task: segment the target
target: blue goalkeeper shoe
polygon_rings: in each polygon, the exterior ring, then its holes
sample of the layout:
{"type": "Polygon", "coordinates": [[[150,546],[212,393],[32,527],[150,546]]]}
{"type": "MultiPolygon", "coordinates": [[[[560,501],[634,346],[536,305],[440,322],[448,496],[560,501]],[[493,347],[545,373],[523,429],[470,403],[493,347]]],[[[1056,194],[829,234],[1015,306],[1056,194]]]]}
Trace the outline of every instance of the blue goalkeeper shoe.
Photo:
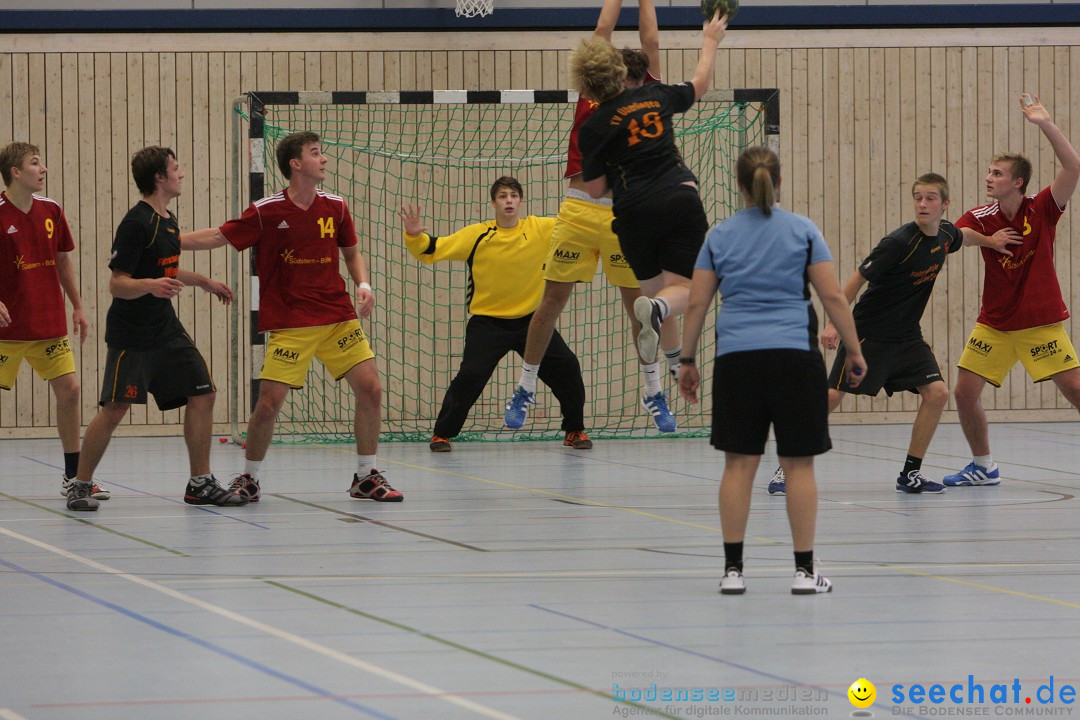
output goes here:
{"type": "Polygon", "coordinates": [[[506,403],[504,417],[505,426],[511,429],[519,429],[524,425],[527,415],[528,405],[535,404],[535,393],[526,391],[523,387],[519,385],[510,400],[506,403]]]}
{"type": "Polygon", "coordinates": [[[676,431],[677,427],[677,423],[675,417],[668,407],[667,398],[663,391],[651,396],[647,396],[642,399],[642,406],[651,416],[655,425],[660,432],[665,433],[671,433],[676,431]]]}

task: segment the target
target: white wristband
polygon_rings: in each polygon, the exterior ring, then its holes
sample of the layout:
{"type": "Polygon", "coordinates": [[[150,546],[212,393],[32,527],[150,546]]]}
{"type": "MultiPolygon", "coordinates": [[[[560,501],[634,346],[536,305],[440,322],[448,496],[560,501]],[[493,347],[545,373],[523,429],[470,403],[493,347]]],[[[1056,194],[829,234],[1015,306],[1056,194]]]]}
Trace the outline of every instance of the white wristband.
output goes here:
{"type": "Polygon", "coordinates": [[[358,289],[365,289],[372,292],[372,288],[370,284],[366,282],[362,282],[357,284],[358,289]]]}

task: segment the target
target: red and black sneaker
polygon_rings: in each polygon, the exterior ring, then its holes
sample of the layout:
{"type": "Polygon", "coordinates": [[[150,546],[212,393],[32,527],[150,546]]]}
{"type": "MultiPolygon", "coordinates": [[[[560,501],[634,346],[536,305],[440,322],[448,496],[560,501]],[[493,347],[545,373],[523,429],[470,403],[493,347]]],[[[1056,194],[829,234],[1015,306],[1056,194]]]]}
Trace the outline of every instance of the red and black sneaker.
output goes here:
{"type": "Polygon", "coordinates": [[[253,477],[247,473],[243,473],[234,478],[230,485],[229,490],[234,493],[250,502],[259,502],[261,495],[261,489],[258,479],[253,477]]]}
{"type": "Polygon", "coordinates": [[[377,469],[372,469],[368,475],[362,478],[355,473],[349,492],[350,496],[357,499],[369,499],[379,502],[401,502],[404,498],[403,494],[390,486],[383,475],[377,469]]]}
{"type": "Polygon", "coordinates": [[[593,443],[583,430],[567,432],[563,444],[566,446],[582,450],[592,449],[593,443]]]}

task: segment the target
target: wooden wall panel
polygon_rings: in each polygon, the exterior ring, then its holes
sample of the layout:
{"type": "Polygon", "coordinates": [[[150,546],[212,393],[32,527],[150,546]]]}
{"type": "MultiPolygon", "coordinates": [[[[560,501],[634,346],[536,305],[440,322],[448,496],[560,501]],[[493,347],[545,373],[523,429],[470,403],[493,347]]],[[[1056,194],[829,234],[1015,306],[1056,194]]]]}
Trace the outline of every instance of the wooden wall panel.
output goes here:
{"type": "MultiPolygon", "coordinates": [[[[50,171],[47,192],[64,206],[78,244],[77,265],[92,336],[75,352],[83,388],[84,422],[95,412],[105,354],[103,331],[109,302],[107,260],[116,223],[138,198],[128,172],[131,152],[149,143],[174,147],[186,172],[185,193],[174,205],[184,230],[220,223],[232,214],[234,178],[232,100],[245,90],[388,90],[565,86],[567,55],[579,34],[549,33],[348,34],[286,34],[290,51],[268,51],[256,35],[170,35],[173,52],[160,52],[153,39],[103,35],[0,37],[0,143],[25,138],[41,145],[50,171]],[[40,52],[41,47],[64,47],[64,53],[40,52]]],[[[911,219],[910,185],[917,174],[931,170],[945,174],[952,188],[951,219],[982,201],[983,176],[990,155],[1006,148],[1026,152],[1037,166],[1032,189],[1050,183],[1056,168],[1051,146],[1020,114],[1016,99],[1022,89],[1039,93],[1066,134],[1080,140],[1080,47],[1070,33],[1054,29],[979,29],[955,45],[956,33],[890,31],[879,33],[732,31],[718,54],[716,87],[779,87],[785,205],[816,220],[830,243],[843,282],[884,233],[911,219]]],[[[951,256],[922,323],[951,384],[956,378],[955,365],[978,311],[983,263],[975,249],[951,256]]],[[[227,308],[194,289],[178,300],[178,312],[208,359],[221,394],[214,417],[220,431],[227,419],[228,364],[231,347],[238,342],[245,376],[249,365],[246,328],[234,338],[227,308]]],[[[1070,419],[1075,413],[1050,383],[1034,386],[1017,367],[1001,388],[983,396],[992,419],[1070,419]]],[[[0,436],[51,436],[55,413],[46,387],[24,367],[12,392],[0,393],[0,436]]],[[[912,420],[917,398],[907,394],[890,398],[847,398],[836,415],[837,422],[912,420]]],[[[1056,259],[1063,292],[1070,307],[1080,307],[1080,245],[1071,241],[1072,205],[1059,225],[1056,259]]],[[[696,64],[699,33],[663,33],[662,73],[672,83],[690,77],[696,64]]],[[[132,411],[124,431],[134,433],[180,433],[181,412],[160,413],[153,405],[132,411]]],[[[184,257],[184,267],[227,281],[235,262],[246,271],[246,259],[224,249],[184,257]]],[[[237,303],[247,317],[249,287],[240,285],[237,303]]],[[[636,43],[636,32],[617,33],[619,46],[636,43]]],[[[242,408],[247,408],[246,382],[241,382],[242,408]]]]}

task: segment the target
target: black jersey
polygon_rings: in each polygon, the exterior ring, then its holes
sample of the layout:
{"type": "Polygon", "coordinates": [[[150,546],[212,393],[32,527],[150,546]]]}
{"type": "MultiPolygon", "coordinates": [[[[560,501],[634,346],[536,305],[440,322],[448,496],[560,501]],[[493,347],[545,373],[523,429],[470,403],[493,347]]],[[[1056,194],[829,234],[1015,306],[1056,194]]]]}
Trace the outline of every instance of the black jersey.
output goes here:
{"type": "MultiPolygon", "coordinates": [[[[127,214],[118,227],[113,244],[109,269],[129,274],[134,279],[176,277],[179,269],[180,245],[178,223],[171,211],[168,217],[160,216],[146,201],[140,201],[127,214]]],[[[113,298],[106,320],[106,343],[111,347],[122,349],[143,349],[159,345],[184,331],[170,300],[156,297],[149,293],[134,299],[113,298]]]]}
{"type": "Polygon", "coordinates": [[[628,89],[615,98],[601,104],[582,126],[579,132],[579,144],[583,157],[583,179],[588,181],[605,175],[613,194],[615,212],[641,197],[661,189],[697,179],[684,162],[675,140],[672,115],[685,112],[693,105],[695,98],[694,86],[688,82],[675,85],[648,83],[636,88],[628,89]]]}
{"type": "Polygon", "coordinates": [[[859,271],[870,285],[856,303],[853,311],[858,337],[882,341],[899,341],[922,337],[920,321],[932,291],[936,278],[943,267],[947,255],[960,249],[964,243],[961,231],[948,221],[942,220],[936,237],[931,238],[924,235],[915,222],[908,223],[885,236],[859,267],[859,271]]]}

